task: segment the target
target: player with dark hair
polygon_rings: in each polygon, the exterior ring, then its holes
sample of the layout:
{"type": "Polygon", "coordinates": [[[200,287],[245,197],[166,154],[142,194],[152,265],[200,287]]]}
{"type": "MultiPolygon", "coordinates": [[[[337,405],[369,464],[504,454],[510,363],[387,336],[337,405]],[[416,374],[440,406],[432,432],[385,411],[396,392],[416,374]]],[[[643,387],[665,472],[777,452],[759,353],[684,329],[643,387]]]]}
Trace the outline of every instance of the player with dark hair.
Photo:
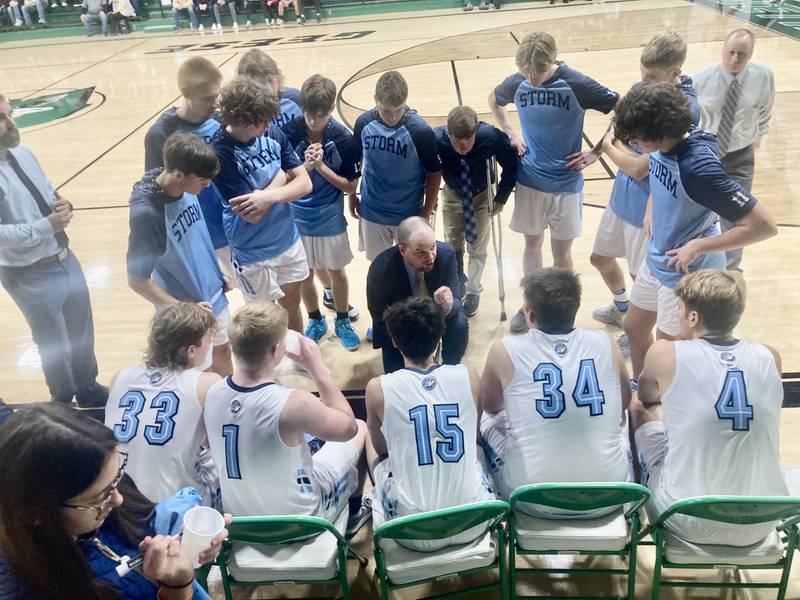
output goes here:
{"type": "Polygon", "coordinates": [[[637,276],[631,295],[631,305],[624,323],[630,345],[634,379],[642,369],[645,354],[651,342],[651,331],[655,324],[659,338],[674,339],[679,335],[678,318],[678,302],[673,289],[685,273],[705,268],[725,269],[725,250],[746,246],[773,236],[778,232],[774,219],[768,210],[726,174],[716,155],[713,136],[697,129],[690,132],[692,117],[685,95],[674,83],[635,84],[616,109],[615,136],[623,142],[634,144],[649,154],[649,182],[652,200],[651,235],[646,259],[637,276]],[[735,224],[732,229],[720,235],[717,223],[719,214],[735,224]]]}

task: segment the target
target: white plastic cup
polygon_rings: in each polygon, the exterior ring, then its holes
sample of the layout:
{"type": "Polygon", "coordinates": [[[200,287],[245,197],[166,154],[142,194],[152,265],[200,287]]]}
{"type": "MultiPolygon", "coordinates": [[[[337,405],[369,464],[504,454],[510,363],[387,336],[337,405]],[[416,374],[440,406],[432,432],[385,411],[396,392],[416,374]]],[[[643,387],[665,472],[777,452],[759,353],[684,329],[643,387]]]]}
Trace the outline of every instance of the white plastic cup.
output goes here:
{"type": "Polygon", "coordinates": [[[223,530],[225,525],[223,516],[213,508],[201,506],[197,506],[187,511],[184,515],[181,544],[192,562],[194,569],[200,567],[199,554],[209,548],[214,538],[223,530]]]}
{"type": "Polygon", "coordinates": [[[286,352],[296,356],[300,354],[301,349],[300,344],[300,334],[294,330],[288,329],[285,339],[285,348],[286,352]]]}

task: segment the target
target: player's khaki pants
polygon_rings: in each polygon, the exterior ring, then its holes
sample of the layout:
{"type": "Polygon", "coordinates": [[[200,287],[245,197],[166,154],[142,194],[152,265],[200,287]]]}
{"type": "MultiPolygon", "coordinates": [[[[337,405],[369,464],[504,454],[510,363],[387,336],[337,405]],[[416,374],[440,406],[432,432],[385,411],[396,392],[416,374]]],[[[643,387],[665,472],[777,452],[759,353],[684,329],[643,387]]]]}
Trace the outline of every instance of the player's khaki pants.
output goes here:
{"type": "MultiPolygon", "coordinates": [[[[468,279],[467,288],[467,294],[479,295],[482,288],[480,284],[488,253],[488,245],[490,237],[490,229],[489,200],[486,191],[473,197],[473,201],[477,238],[475,244],[466,244],[467,253],[469,258],[467,272],[468,279]]],[[[445,242],[451,245],[458,252],[464,252],[465,243],[463,205],[460,195],[446,184],[443,190],[442,214],[445,242]]]]}

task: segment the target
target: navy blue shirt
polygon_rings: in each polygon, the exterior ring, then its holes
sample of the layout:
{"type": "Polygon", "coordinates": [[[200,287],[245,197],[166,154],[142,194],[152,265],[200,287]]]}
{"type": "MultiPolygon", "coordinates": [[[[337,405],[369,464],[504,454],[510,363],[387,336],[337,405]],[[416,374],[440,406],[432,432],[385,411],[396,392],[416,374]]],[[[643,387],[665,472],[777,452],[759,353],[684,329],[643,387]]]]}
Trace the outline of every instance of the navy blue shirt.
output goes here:
{"type": "Polygon", "coordinates": [[[447,185],[456,192],[460,192],[461,178],[461,159],[467,160],[471,180],[472,196],[476,195],[486,190],[486,160],[495,157],[502,168],[502,172],[494,201],[504,205],[515,185],[518,165],[516,149],[512,146],[507,135],[495,127],[482,121],[478,125],[475,142],[470,152],[463,156],[456,152],[448,135],[447,127],[443,125],[434,129],[440,158],[442,165],[442,175],[447,185]]]}

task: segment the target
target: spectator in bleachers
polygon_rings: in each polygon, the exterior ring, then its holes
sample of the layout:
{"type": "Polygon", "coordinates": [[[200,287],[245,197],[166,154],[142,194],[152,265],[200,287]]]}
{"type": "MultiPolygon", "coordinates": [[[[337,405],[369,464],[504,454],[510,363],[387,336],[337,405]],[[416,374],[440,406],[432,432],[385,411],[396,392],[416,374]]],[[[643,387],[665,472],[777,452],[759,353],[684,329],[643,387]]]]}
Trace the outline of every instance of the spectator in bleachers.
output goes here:
{"type": "Polygon", "coordinates": [[[229,13],[232,21],[232,28],[235,33],[239,30],[236,11],[235,0],[216,0],[212,5],[214,22],[212,25],[212,30],[215,30],[221,33],[223,30],[221,18],[221,9],[227,7],[229,13]]]}
{"type": "Polygon", "coordinates": [[[277,9],[278,13],[277,24],[279,26],[283,25],[284,21],[284,16],[286,8],[293,6],[295,11],[297,25],[302,25],[305,23],[306,19],[303,12],[302,5],[302,0],[277,0],[277,9]]]}
{"type": "Polygon", "coordinates": [[[0,0],[0,6],[6,13],[9,19],[10,24],[15,27],[20,27],[23,23],[22,15],[20,9],[18,0],[0,0]]]}
{"type": "Polygon", "coordinates": [[[136,15],[130,0],[111,0],[111,12],[109,16],[112,31],[112,35],[121,34],[127,34],[131,32],[129,19],[134,18],[136,15]]]}
{"type": "Polygon", "coordinates": [[[190,28],[193,30],[197,30],[199,25],[197,15],[195,12],[192,0],[173,0],[172,14],[174,21],[174,30],[177,34],[181,27],[181,17],[185,17],[190,23],[190,28]]]}
{"type": "Polygon", "coordinates": [[[107,4],[102,0],[83,0],[82,5],[82,11],[81,20],[85,27],[89,37],[95,35],[92,26],[95,23],[100,23],[102,35],[108,36],[108,17],[105,11],[107,4]]]}
{"type": "MultiPolygon", "coordinates": [[[[266,25],[271,25],[272,18],[271,17],[272,11],[274,7],[270,7],[269,10],[265,0],[245,0],[246,22],[246,28],[249,29],[252,27],[252,15],[260,11],[263,11],[266,25]]],[[[277,18],[277,12],[275,9],[275,18],[277,18]]]]}
{"type": "Polygon", "coordinates": [[[38,24],[42,25],[46,24],[45,11],[48,5],[48,0],[24,0],[24,4],[21,8],[22,15],[26,26],[30,28],[34,28],[31,11],[36,10],[38,17],[38,24]]]}
{"type": "MultiPolygon", "coordinates": [[[[580,304],[581,286],[576,273],[555,268],[535,270],[524,278],[524,312],[529,328],[527,334],[505,337],[494,342],[489,352],[481,381],[481,402],[484,412],[480,427],[487,459],[498,495],[507,499],[518,486],[548,482],[624,482],[632,479],[630,451],[624,414],[631,397],[629,377],[618,345],[606,332],[576,328],[574,322],[580,304]]],[[[520,508],[527,513],[545,518],[564,516],[563,510],[530,504],[520,508]]],[[[594,518],[615,509],[611,507],[594,513],[566,513],[576,517],[594,518]]]]}
{"type": "Polygon", "coordinates": [[[203,18],[208,17],[212,24],[212,27],[215,31],[215,23],[213,15],[211,0],[193,0],[194,6],[194,11],[197,18],[198,26],[198,32],[204,32],[203,18]]]}
{"type": "MultiPolygon", "coordinates": [[[[127,457],[117,450],[117,441],[112,432],[101,423],[65,406],[53,404],[36,404],[19,410],[9,417],[0,430],[0,596],[5,600],[100,600],[109,599],[142,600],[211,599],[194,580],[192,562],[175,534],[179,532],[184,512],[198,503],[198,497],[190,490],[156,506],[144,497],[125,473],[127,457]],[[121,577],[115,569],[123,555],[133,557],[141,554],[145,558],[141,567],[121,577]]],[[[223,530],[200,556],[200,563],[213,562],[228,531],[223,530]]]]}

